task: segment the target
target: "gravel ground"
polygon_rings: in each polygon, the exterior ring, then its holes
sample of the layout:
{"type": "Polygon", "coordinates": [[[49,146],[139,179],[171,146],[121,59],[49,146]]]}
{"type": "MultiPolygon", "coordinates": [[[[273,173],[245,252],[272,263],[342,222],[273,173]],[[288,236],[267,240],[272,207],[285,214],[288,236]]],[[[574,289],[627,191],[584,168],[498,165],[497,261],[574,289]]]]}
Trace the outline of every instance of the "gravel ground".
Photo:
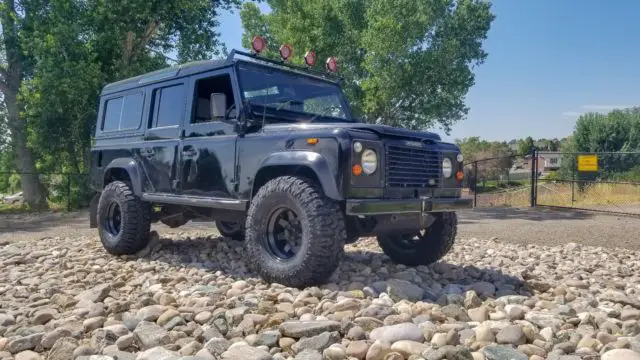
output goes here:
{"type": "Polygon", "coordinates": [[[564,214],[486,212],[461,215],[460,237],[451,253],[438,263],[428,267],[409,268],[394,264],[382,254],[372,238],[347,247],[346,257],[328,284],[319,288],[296,289],[265,283],[246,269],[241,243],[214,237],[204,224],[171,230],[159,225],[160,237],[154,235],[150,246],[135,256],[115,257],[106,254],[82,214],[39,216],[25,225],[23,217],[4,217],[0,222],[0,331],[0,359],[75,359],[92,360],[196,359],[255,360],[279,359],[454,360],[587,359],[640,360],[640,250],[630,240],[619,243],[630,249],[609,247],[614,235],[605,235],[591,228],[616,230],[623,225],[637,237],[640,220],[608,217],[605,224],[592,215],[579,221],[564,214]],[[591,240],[572,241],[583,234],[594,236],[591,240]],[[505,224],[517,226],[507,230],[505,224]]]}

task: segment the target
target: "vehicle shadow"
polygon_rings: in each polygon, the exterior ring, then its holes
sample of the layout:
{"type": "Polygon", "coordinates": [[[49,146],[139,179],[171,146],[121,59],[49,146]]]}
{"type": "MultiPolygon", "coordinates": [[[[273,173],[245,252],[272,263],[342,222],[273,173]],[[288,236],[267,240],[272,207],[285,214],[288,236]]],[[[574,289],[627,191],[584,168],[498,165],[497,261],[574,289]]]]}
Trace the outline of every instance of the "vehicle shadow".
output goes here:
{"type": "MultiPolygon", "coordinates": [[[[506,295],[532,295],[532,290],[521,278],[504,273],[500,270],[467,265],[460,265],[444,260],[428,266],[408,267],[393,263],[385,254],[371,249],[373,239],[363,239],[356,244],[347,246],[345,255],[339,267],[326,284],[319,287],[337,291],[361,290],[365,288],[373,289],[377,293],[388,290],[387,283],[393,279],[401,280],[398,286],[409,283],[419,286],[424,290],[423,301],[434,302],[442,301],[444,295],[456,294],[464,298],[466,289],[474,289],[483,300],[488,297],[495,298],[506,295]]],[[[209,273],[221,272],[225,276],[238,280],[259,279],[258,275],[248,267],[242,256],[244,249],[241,242],[227,239],[217,236],[207,236],[179,239],[173,239],[156,235],[149,246],[132,258],[137,259],[146,259],[165,263],[171,266],[201,269],[209,273]]],[[[395,295],[403,298],[403,291],[395,295]]]]}
{"type": "Polygon", "coordinates": [[[44,212],[22,213],[6,213],[0,214],[0,233],[19,232],[40,232],[50,230],[61,226],[83,228],[88,228],[88,212],[84,211],[65,213],[67,212],[57,212],[48,211],[44,212]]]}
{"type": "Polygon", "coordinates": [[[547,221],[570,220],[583,220],[592,218],[595,214],[587,212],[570,209],[557,209],[537,207],[535,208],[521,208],[499,207],[493,208],[475,208],[470,210],[458,211],[459,223],[474,223],[486,220],[522,220],[538,222],[547,221]]]}

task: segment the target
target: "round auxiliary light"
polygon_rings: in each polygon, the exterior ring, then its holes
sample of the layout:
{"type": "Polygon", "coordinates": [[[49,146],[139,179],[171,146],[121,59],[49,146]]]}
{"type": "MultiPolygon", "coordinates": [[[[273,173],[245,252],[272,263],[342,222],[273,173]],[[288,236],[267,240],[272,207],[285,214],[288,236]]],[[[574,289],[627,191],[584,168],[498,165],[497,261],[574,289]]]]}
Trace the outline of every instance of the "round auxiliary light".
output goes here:
{"type": "Polygon", "coordinates": [[[307,52],[304,57],[305,63],[309,66],[315,66],[316,62],[316,55],[314,51],[311,50],[307,52]]]}
{"type": "Polygon", "coordinates": [[[292,53],[292,49],[290,45],[286,44],[285,44],[281,46],[279,50],[281,56],[283,60],[287,60],[291,57],[292,53]]]}
{"type": "Polygon", "coordinates": [[[450,178],[452,174],[452,163],[450,159],[445,157],[442,163],[442,168],[443,176],[446,178],[450,178]]]}
{"type": "Polygon", "coordinates": [[[361,163],[363,171],[366,175],[370,175],[374,173],[377,169],[378,161],[377,155],[375,151],[370,149],[366,149],[363,153],[361,159],[361,163]]]}
{"type": "Polygon", "coordinates": [[[462,162],[464,159],[463,155],[460,153],[459,153],[456,158],[458,162],[462,162]]]}
{"type": "Polygon", "coordinates": [[[356,142],[353,144],[353,148],[356,153],[360,153],[363,149],[363,147],[362,143],[358,142],[356,142]]]}
{"type": "Polygon", "coordinates": [[[251,43],[253,51],[258,54],[262,52],[266,47],[266,43],[265,39],[260,36],[254,36],[251,43]]]}
{"type": "Polygon", "coordinates": [[[337,61],[335,57],[329,57],[327,60],[325,65],[327,70],[331,72],[337,72],[338,68],[337,61]]]}

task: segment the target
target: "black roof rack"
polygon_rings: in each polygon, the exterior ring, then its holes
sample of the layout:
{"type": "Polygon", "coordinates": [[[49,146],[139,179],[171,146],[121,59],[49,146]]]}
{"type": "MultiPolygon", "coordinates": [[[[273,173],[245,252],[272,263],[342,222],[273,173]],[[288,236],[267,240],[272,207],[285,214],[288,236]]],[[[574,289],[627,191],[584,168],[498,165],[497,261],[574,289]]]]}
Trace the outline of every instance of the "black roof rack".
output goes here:
{"type": "Polygon", "coordinates": [[[311,74],[322,77],[328,80],[340,82],[344,81],[342,77],[327,71],[327,72],[320,71],[307,66],[308,67],[294,65],[283,60],[276,60],[258,56],[257,54],[233,49],[229,54],[227,58],[227,62],[233,62],[238,55],[245,56],[249,58],[258,62],[264,62],[281,66],[311,74]]]}

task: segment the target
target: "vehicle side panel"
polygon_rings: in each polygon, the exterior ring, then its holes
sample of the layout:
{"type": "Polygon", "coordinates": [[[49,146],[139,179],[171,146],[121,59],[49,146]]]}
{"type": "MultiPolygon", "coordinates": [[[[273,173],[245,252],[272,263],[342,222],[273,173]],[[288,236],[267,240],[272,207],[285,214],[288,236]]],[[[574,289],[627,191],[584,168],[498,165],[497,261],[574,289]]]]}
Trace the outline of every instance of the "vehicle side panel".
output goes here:
{"type": "Polygon", "coordinates": [[[326,133],[297,131],[293,133],[274,133],[264,134],[260,132],[249,134],[239,139],[238,151],[239,165],[239,183],[238,196],[243,199],[250,199],[254,188],[254,182],[260,169],[266,166],[283,165],[281,166],[292,165],[301,167],[306,166],[313,170],[312,159],[304,161],[291,157],[291,161],[287,161],[287,156],[282,156],[276,161],[269,160],[272,155],[282,152],[315,152],[322,156],[322,161],[326,162],[327,166],[318,167],[329,173],[315,175],[319,178],[329,179],[334,182],[332,187],[339,190],[337,196],[341,196],[342,183],[343,181],[340,169],[341,164],[346,160],[341,153],[340,141],[333,135],[326,133]],[[318,138],[318,143],[314,145],[307,144],[307,138],[318,138]]]}

